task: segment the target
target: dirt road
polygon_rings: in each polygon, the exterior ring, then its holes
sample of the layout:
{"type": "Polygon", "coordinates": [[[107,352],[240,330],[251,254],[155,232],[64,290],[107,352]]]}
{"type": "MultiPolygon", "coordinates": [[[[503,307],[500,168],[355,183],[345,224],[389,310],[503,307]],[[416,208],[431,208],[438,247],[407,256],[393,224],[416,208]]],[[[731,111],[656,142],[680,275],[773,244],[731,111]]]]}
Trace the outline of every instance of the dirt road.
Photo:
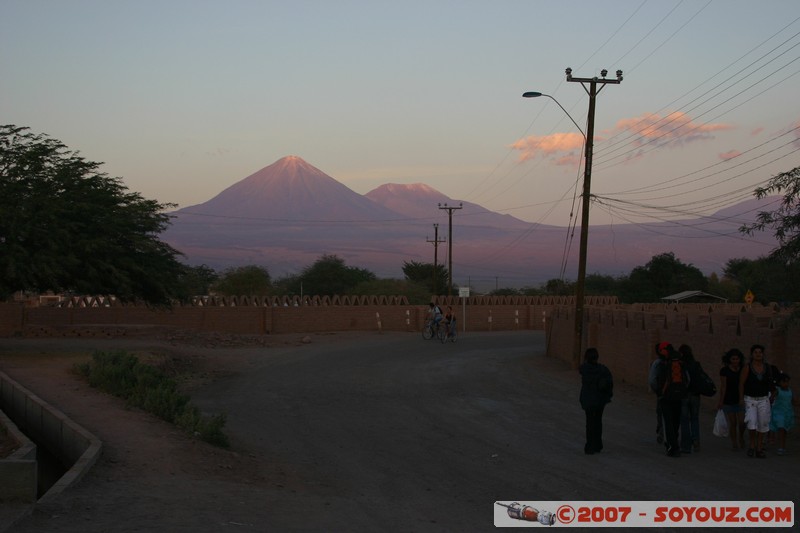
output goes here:
{"type": "Polygon", "coordinates": [[[800,469],[800,441],[793,435],[788,446],[795,454],[755,461],[730,450],[727,440],[711,437],[713,403],[705,399],[700,428],[709,428],[700,452],[677,459],[667,458],[653,437],[654,400],[642,384],[616,384],[614,398],[606,410],[603,453],[591,456],[583,455],[584,418],[578,403],[579,375],[560,362],[544,357],[544,336],[539,332],[464,334],[457,343],[444,345],[407,333],[313,335],[308,344],[291,337],[271,339],[267,345],[215,346],[147,340],[109,341],[37,340],[0,341],[0,368],[104,440],[104,455],[87,477],[52,505],[41,509],[14,527],[14,532],[161,531],[493,531],[494,501],[544,500],[797,500],[800,469]],[[168,425],[137,411],[126,410],[119,401],[90,389],[67,370],[94,348],[120,348],[191,371],[194,379],[187,383],[194,403],[210,414],[225,412],[233,450],[223,451],[190,439],[168,425]]]}

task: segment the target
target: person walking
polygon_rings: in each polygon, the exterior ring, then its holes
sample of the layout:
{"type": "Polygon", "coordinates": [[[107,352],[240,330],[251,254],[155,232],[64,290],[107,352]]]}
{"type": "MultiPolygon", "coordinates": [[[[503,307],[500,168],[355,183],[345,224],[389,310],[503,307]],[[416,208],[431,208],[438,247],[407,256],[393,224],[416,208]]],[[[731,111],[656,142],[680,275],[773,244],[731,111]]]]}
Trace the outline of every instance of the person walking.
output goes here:
{"type": "Polygon", "coordinates": [[[698,452],[700,448],[700,432],[699,415],[701,399],[701,392],[700,394],[702,366],[695,358],[691,347],[683,343],[678,349],[690,377],[687,397],[682,406],[680,434],[680,445],[682,453],[698,452]]]}
{"type": "Polygon", "coordinates": [[[663,358],[660,353],[659,347],[661,343],[657,343],[655,346],[656,359],[651,364],[649,371],[649,381],[651,388],[656,394],[656,407],[655,411],[656,417],[656,442],[659,444],[664,444],[664,422],[660,399],[660,391],[656,390],[655,380],[660,369],[659,365],[663,362],[663,358]]]}
{"type": "Polygon", "coordinates": [[[687,398],[689,378],[680,353],[668,342],[661,342],[656,347],[659,359],[657,364],[651,365],[651,371],[649,377],[649,384],[652,390],[657,394],[659,406],[662,414],[666,441],[666,454],[671,457],[681,457],[679,434],[683,402],[687,398]]]}
{"type": "Polygon", "coordinates": [[[794,398],[790,385],[790,376],[785,373],[781,373],[777,378],[778,386],[775,391],[775,397],[772,407],[770,426],[771,431],[777,432],[778,446],[777,455],[784,455],[786,452],[786,438],[788,433],[794,426],[794,406],[800,404],[797,398],[794,398]]]}
{"type": "Polygon", "coordinates": [[[581,377],[580,404],[585,413],[586,425],[586,440],[583,453],[590,455],[601,452],[603,448],[602,435],[602,418],[606,404],[610,402],[613,395],[613,378],[609,369],[604,365],[599,363],[599,351],[595,348],[590,348],[585,351],[584,361],[579,370],[581,377]]]}
{"type": "Polygon", "coordinates": [[[732,348],[723,355],[723,366],[720,370],[720,391],[717,409],[722,410],[726,417],[732,449],[737,450],[745,447],[744,437],[745,431],[743,406],[741,405],[739,384],[744,356],[740,350],[732,348]]]}
{"type": "Polygon", "coordinates": [[[747,453],[748,457],[765,458],[764,446],[771,419],[770,395],[774,392],[774,382],[778,374],[777,368],[766,362],[764,354],[764,346],[756,344],[751,347],[749,364],[742,369],[739,386],[740,394],[740,401],[744,407],[744,418],[749,434],[749,445],[747,453]]]}

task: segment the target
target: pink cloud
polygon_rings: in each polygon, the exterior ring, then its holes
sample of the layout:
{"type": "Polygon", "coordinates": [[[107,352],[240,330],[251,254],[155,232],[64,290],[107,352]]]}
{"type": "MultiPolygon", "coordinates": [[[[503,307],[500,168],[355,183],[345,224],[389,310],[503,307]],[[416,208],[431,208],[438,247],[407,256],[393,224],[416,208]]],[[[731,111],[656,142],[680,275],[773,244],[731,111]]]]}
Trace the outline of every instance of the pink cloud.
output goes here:
{"type": "Polygon", "coordinates": [[[584,138],[581,134],[575,133],[557,133],[545,136],[530,136],[519,140],[512,144],[511,148],[521,151],[519,158],[520,162],[532,159],[540,155],[544,157],[553,158],[557,164],[568,164],[564,161],[574,160],[576,156],[580,158],[581,150],[583,147],[584,138]]]}
{"type": "Polygon", "coordinates": [[[760,135],[764,130],[764,128],[763,127],[760,127],[756,128],[751,131],[750,135],[755,137],[756,136],[760,135]]]}
{"type": "Polygon", "coordinates": [[[741,152],[737,150],[730,150],[730,151],[718,154],[718,157],[724,161],[727,161],[741,155],[741,152]]]}
{"type": "Polygon", "coordinates": [[[582,153],[572,153],[554,159],[554,163],[558,166],[563,166],[576,167],[582,163],[583,155],[582,153]]]}
{"type": "Polygon", "coordinates": [[[675,146],[697,141],[711,139],[714,132],[730,130],[734,127],[728,124],[703,124],[695,123],[687,114],[680,112],[674,112],[664,117],[654,114],[646,114],[639,117],[620,120],[616,125],[616,130],[630,133],[634,136],[633,145],[640,146],[646,144],[650,145],[655,144],[659,146],[670,145],[675,146]]]}

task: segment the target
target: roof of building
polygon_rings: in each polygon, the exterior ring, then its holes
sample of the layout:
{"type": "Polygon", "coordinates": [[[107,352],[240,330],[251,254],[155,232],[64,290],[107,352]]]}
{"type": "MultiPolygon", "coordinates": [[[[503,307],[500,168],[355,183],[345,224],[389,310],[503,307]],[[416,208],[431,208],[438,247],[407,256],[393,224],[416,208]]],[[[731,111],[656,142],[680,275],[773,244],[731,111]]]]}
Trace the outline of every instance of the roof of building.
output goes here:
{"type": "Polygon", "coordinates": [[[663,300],[678,302],[689,298],[698,297],[704,297],[713,298],[727,302],[727,298],[722,297],[703,292],[704,291],[695,290],[693,291],[684,291],[668,296],[660,298],[663,300]]]}

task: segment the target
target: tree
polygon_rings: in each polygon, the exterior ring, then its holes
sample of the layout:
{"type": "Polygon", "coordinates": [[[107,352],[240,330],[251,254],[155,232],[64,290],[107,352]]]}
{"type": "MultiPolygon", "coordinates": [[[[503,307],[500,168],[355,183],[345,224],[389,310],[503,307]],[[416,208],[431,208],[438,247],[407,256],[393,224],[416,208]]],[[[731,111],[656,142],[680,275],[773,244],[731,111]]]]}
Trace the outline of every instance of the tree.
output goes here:
{"type": "Polygon", "coordinates": [[[770,257],[780,260],[787,264],[796,263],[800,258],[800,166],[791,170],[777,175],[770,179],[765,187],[759,187],[754,192],[755,198],[762,199],[773,193],[784,193],[778,208],[772,211],[759,212],[756,223],[740,227],[740,232],[751,235],[758,231],[773,230],[775,236],[779,243],[779,247],[771,252],[770,257]]]}
{"type": "Polygon", "coordinates": [[[179,252],[157,238],[169,225],[169,217],[163,210],[176,206],[145,199],[140,194],[129,192],[119,178],[112,178],[99,171],[100,163],[89,161],[68,150],[64,144],[43,134],[32,134],[27,127],[0,126],[0,299],[5,299],[18,290],[35,291],[73,292],[85,294],[113,294],[122,301],[139,300],[158,305],[168,305],[177,294],[179,278],[184,268],[177,260],[179,252]]]}
{"type": "Polygon", "coordinates": [[[757,301],[764,304],[771,302],[800,301],[800,262],[786,264],[779,257],[769,256],[754,260],[743,258],[729,260],[726,264],[724,271],[725,278],[736,287],[736,294],[733,300],[741,302],[748,290],[752,291],[757,301]]]}
{"type": "Polygon", "coordinates": [[[549,295],[556,295],[560,296],[567,295],[575,294],[575,283],[567,280],[556,278],[554,278],[547,281],[544,286],[545,293],[549,295]]]}
{"type": "Polygon", "coordinates": [[[194,267],[185,265],[179,280],[179,299],[185,302],[194,296],[210,294],[210,287],[220,278],[215,270],[204,264],[194,267]]]}
{"type": "Polygon", "coordinates": [[[299,274],[288,274],[275,279],[272,283],[273,294],[280,295],[286,295],[299,294],[300,292],[301,282],[299,274]]]}
{"type": "Polygon", "coordinates": [[[512,287],[501,288],[495,289],[489,292],[489,296],[517,296],[521,294],[520,290],[512,287]]]}
{"type": "Polygon", "coordinates": [[[226,296],[265,296],[269,294],[271,289],[271,280],[269,272],[266,268],[254,265],[236,267],[226,269],[221,275],[213,287],[214,291],[226,296]]]}
{"type": "Polygon", "coordinates": [[[619,281],[609,275],[602,275],[598,273],[586,275],[585,282],[585,292],[589,295],[616,295],[619,289],[619,281]]]}
{"type": "Polygon", "coordinates": [[[358,295],[371,295],[406,296],[410,304],[414,305],[427,304],[430,300],[430,293],[419,284],[407,280],[391,279],[375,279],[377,280],[367,281],[360,283],[351,290],[349,294],[358,295]]]}
{"type": "Polygon", "coordinates": [[[407,280],[421,284],[432,294],[438,293],[443,294],[448,282],[448,272],[444,265],[435,265],[432,263],[424,263],[413,261],[409,262],[404,262],[402,269],[407,280]]]}
{"type": "Polygon", "coordinates": [[[350,293],[359,283],[376,280],[375,274],[366,269],[346,266],[344,260],[334,255],[324,255],[310,266],[305,268],[298,277],[291,279],[292,283],[286,287],[291,292],[297,294],[301,292],[310,295],[342,295],[350,293]]]}
{"type": "Polygon", "coordinates": [[[546,294],[546,291],[541,287],[533,287],[525,286],[519,289],[520,295],[527,296],[534,296],[546,294]]]}
{"type": "Polygon", "coordinates": [[[730,302],[739,302],[743,301],[745,292],[742,291],[741,288],[736,281],[728,277],[723,270],[723,277],[721,278],[715,273],[711,274],[708,279],[708,292],[713,295],[724,298],[730,302]]]}
{"type": "Polygon", "coordinates": [[[635,302],[658,302],[663,297],[687,290],[697,290],[706,291],[708,281],[701,271],[690,264],[685,264],[675,257],[674,253],[670,252],[653,256],[649,262],[643,267],[637,267],[633,269],[627,279],[620,281],[620,300],[628,303],[635,302]]]}

